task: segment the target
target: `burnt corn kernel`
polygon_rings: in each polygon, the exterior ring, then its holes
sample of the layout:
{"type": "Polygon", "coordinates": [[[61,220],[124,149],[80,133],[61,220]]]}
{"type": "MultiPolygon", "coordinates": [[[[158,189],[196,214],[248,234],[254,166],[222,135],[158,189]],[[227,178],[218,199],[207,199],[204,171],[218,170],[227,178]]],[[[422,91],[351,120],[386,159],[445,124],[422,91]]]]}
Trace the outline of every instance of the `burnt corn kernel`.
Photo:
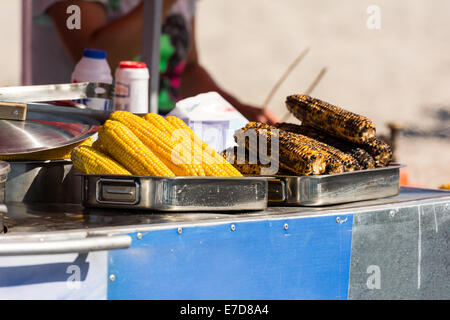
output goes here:
{"type": "MultiPolygon", "coordinates": [[[[317,141],[306,136],[296,134],[283,130],[282,130],[284,135],[285,135],[291,139],[299,142],[297,143],[306,143],[313,149],[317,150],[322,154],[325,159],[326,164],[326,168],[324,173],[329,174],[333,174],[345,172],[345,167],[343,163],[339,159],[336,155],[339,154],[339,150],[337,150],[317,141]]],[[[249,123],[246,128],[256,128],[275,129],[275,126],[270,126],[265,124],[257,123],[249,123]]],[[[311,157],[315,160],[315,155],[311,157]]],[[[354,168],[351,169],[354,170],[354,168]]]]}
{"type": "Polygon", "coordinates": [[[366,151],[372,156],[375,161],[375,167],[386,167],[392,161],[393,153],[391,147],[385,142],[379,138],[376,137],[359,146],[366,151]]]}
{"type": "Polygon", "coordinates": [[[350,143],[322,133],[315,129],[307,126],[285,123],[281,123],[276,125],[278,128],[296,133],[300,133],[313,138],[330,145],[348,154],[357,160],[362,169],[370,169],[382,167],[386,167],[391,161],[393,156],[391,147],[387,143],[376,137],[362,144],[358,144],[350,143]]]}
{"type": "Polygon", "coordinates": [[[372,169],[376,168],[376,163],[374,159],[368,152],[361,148],[357,147],[351,147],[347,149],[342,150],[344,151],[355,159],[356,159],[362,169],[366,170],[367,169],[372,169]]]}
{"type": "MultiPolygon", "coordinates": [[[[250,153],[246,148],[245,153],[245,159],[238,159],[238,154],[237,147],[227,149],[225,152],[221,153],[223,157],[245,176],[259,176],[263,175],[263,169],[267,169],[270,168],[270,164],[263,164],[258,160],[254,164],[250,159],[250,153]]],[[[287,172],[285,171],[281,172],[281,168],[276,174],[278,175],[287,172]]],[[[271,159],[274,161],[276,159],[271,159]]]]}
{"type": "Polygon", "coordinates": [[[326,162],[323,153],[316,149],[311,147],[306,140],[299,137],[295,137],[289,133],[275,128],[275,127],[259,123],[251,122],[244,128],[236,132],[235,137],[237,141],[242,141],[242,136],[249,130],[254,130],[259,137],[259,141],[261,138],[267,141],[269,152],[272,153],[270,149],[271,143],[271,139],[278,139],[279,143],[279,167],[297,175],[319,175],[325,173],[326,167],[326,162]]]}
{"type": "Polygon", "coordinates": [[[286,100],[286,104],[289,111],[304,124],[312,127],[333,136],[355,143],[363,143],[375,137],[376,131],[374,123],[369,119],[365,117],[348,111],[320,100],[304,95],[289,95],[286,100]]]}
{"type": "MultiPolygon", "coordinates": [[[[295,134],[299,134],[308,137],[313,141],[311,143],[317,147],[321,148],[333,156],[342,166],[343,172],[350,172],[356,170],[360,170],[362,167],[358,161],[352,155],[345,152],[341,149],[337,143],[337,139],[328,137],[314,129],[309,127],[286,123],[280,123],[275,126],[278,128],[295,134]]],[[[330,173],[337,173],[342,172],[338,170],[335,172],[331,171],[330,173]]]]}

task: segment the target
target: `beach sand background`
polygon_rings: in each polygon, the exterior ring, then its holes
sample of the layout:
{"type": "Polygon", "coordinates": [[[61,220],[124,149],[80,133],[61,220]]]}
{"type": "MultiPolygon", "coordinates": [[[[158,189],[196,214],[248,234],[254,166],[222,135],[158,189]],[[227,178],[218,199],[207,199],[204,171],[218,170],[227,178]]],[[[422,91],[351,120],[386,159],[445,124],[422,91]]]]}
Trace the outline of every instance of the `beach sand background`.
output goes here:
{"type": "MultiPolygon", "coordinates": [[[[423,1],[419,0],[344,0],[340,1],[326,0],[199,0],[197,6],[197,39],[201,61],[221,86],[244,102],[260,107],[277,81],[296,57],[306,48],[310,48],[307,56],[278,90],[267,108],[281,117],[287,113],[283,102],[287,95],[305,91],[323,67],[327,67],[327,72],[312,95],[355,112],[365,115],[375,121],[379,133],[388,134],[387,122],[397,121],[408,128],[449,133],[450,117],[442,118],[450,112],[450,0],[423,1]],[[380,29],[369,29],[367,21],[375,16],[367,11],[372,4],[380,9],[380,29]]],[[[425,187],[436,188],[445,183],[450,183],[450,137],[445,138],[427,138],[416,136],[401,137],[398,142],[397,160],[407,165],[410,182],[425,187]]],[[[16,85],[20,83],[20,0],[0,1],[0,34],[3,44],[0,54],[0,85],[16,85]]]]}

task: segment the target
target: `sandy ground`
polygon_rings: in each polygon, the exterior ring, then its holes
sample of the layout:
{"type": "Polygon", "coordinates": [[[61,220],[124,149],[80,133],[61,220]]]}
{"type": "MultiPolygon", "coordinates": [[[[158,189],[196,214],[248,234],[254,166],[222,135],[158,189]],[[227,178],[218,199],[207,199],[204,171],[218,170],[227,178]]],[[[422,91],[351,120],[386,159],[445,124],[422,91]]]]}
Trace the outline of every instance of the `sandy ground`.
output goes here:
{"type": "MultiPolygon", "coordinates": [[[[448,17],[450,10],[450,0],[423,1],[419,0],[338,0],[199,0],[197,14],[197,38],[201,61],[213,75],[219,84],[245,102],[259,106],[265,101],[268,93],[289,65],[306,47],[310,48],[309,54],[281,87],[270,104],[269,109],[281,117],[287,114],[283,102],[286,95],[304,91],[323,67],[327,67],[327,73],[312,95],[342,106],[373,119],[380,133],[388,133],[386,124],[391,121],[398,121],[405,125],[423,128],[433,128],[437,124],[430,111],[440,108],[450,111],[450,40],[450,24],[448,17]],[[371,4],[379,5],[381,16],[381,28],[373,30],[367,27],[367,20],[371,17],[366,11],[371,4]]],[[[428,187],[435,187],[450,182],[450,139],[416,138],[401,137],[396,155],[400,162],[407,164],[411,182],[428,187]]],[[[3,42],[0,58],[2,69],[0,76],[0,85],[18,84],[20,80],[20,30],[19,26],[20,0],[10,0],[0,2],[0,36],[3,42]]],[[[440,122],[440,127],[449,129],[448,122],[440,122]]]]}

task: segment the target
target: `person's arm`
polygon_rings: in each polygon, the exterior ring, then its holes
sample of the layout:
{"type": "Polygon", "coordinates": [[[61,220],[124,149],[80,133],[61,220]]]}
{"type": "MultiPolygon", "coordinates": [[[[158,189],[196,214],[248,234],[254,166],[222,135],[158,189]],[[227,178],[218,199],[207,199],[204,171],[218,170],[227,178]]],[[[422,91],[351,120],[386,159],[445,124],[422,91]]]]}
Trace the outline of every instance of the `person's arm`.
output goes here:
{"type": "Polygon", "coordinates": [[[242,103],[235,97],[219,87],[204,67],[201,66],[199,62],[195,38],[195,19],[193,19],[192,26],[192,44],[184,72],[182,76],[181,87],[181,94],[186,97],[195,95],[206,92],[213,91],[217,92],[240,112],[250,121],[257,121],[272,124],[278,121],[277,117],[269,111],[259,108],[247,105],[242,103]]]}
{"type": "MultiPolygon", "coordinates": [[[[61,1],[52,5],[47,11],[51,18],[60,38],[64,45],[69,56],[76,62],[80,60],[85,48],[92,48],[106,50],[108,54],[108,62],[113,69],[123,60],[131,60],[138,56],[141,52],[143,17],[143,1],[126,15],[108,23],[107,18],[106,9],[101,3],[93,1],[75,1],[61,1]],[[76,5],[80,7],[81,13],[81,30],[69,30],[66,25],[67,17],[68,19],[67,8],[71,5],[76,5]]],[[[167,14],[174,0],[164,0],[163,17],[167,14]]]]}

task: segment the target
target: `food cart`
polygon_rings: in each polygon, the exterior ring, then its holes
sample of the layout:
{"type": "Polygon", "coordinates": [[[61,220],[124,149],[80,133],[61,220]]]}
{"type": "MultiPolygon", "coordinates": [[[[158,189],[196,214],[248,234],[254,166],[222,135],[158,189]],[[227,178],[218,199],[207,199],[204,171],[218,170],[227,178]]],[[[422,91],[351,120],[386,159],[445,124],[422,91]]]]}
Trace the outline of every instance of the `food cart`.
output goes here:
{"type": "MultiPolygon", "coordinates": [[[[142,299],[208,300],[327,299],[450,299],[449,269],[450,265],[450,192],[399,186],[400,165],[370,171],[369,176],[344,173],[327,180],[300,178],[294,180],[250,178],[243,185],[241,180],[209,179],[151,179],[147,181],[140,177],[116,180],[82,176],[74,170],[70,161],[11,162],[9,166],[0,166],[0,177],[7,176],[6,182],[0,179],[0,299],[142,299]],[[139,207],[142,201],[150,199],[151,210],[139,207]],[[147,193],[138,192],[142,186],[148,184],[147,193]],[[337,203],[330,203],[323,200],[342,199],[337,203]],[[137,198],[146,193],[148,198],[137,198]]],[[[91,132],[91,120],[99,114],[77,115],[84,126],[76,128],[79,138],[91,132]]],[[[153,6],[145,8],[147,13],[156,16],[162,2],[152,0],[153,6]]],[[[34,106],[34,113],[50,117],[44,107],[34,106]]],[[[156,68],[151,75],[155,85],[158,74],[156,68]]],[[[155,87],[152,87],[150,101],[154,101],[155,87]]],[[[65,117],[64,113],[57,114],[55,121],[65,117]]],[[[32,131],[22,130],[27,136],[32,131]]]]}
{"type": "Polygon", "coordinates": [[[151,213],[132,210],[103,209],[87,210],[79,204],[47,203],[43,204],[7,203],[8,210],[2,219],[4,233],[0,238],[0,298],[5,299],[174,299],[229,299],[233,300],[276,299],[448,299],[450,291],[448,278],[450,193],[444,191],[409,188],[405,187],[394,197],[323,207],[272,207],[254,212],[245,211],[229,212],[151,213]]]}

